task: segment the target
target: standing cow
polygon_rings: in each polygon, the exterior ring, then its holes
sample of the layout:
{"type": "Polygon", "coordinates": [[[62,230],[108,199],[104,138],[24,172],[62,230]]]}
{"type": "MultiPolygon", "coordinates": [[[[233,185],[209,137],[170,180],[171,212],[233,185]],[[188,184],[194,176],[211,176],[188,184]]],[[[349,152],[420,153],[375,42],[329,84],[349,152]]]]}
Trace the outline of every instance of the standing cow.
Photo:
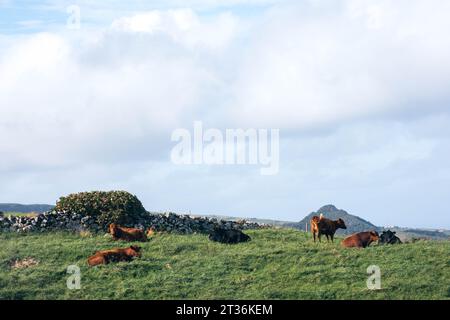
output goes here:
{"type": "Polygon", "coordinates": [[[320,217],[316,216],[313,216],[310,222],[311,226],[311,231],[313,235],[314,242],[316,242],[316,234],[318,237],[320,243],[321,241],[321,235],[326,235],[328,242],[330,237],[332,242],[334,242],[334,236],[338,228],[344,229],[348,229],[347,228],[344,221],[340,219],[334,221],[323,217],[321,214],[320,217]]]}

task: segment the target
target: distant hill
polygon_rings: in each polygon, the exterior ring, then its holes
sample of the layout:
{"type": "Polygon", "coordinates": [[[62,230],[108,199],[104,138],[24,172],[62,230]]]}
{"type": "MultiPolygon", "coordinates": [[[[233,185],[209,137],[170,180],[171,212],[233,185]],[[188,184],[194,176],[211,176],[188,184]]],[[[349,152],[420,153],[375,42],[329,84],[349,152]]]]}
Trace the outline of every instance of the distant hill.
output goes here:
{"type": "Polygon", "coordinates": [[[382,229],[369,222],[357,216],[352,215],[345,211],[337,208],[333,205],[327,205],[322,207],[318,210],[316,212],[312,212],[299,222],[295,223],[288,224],[288,226],[301,230],[305,230],[307,224],[308,224],[308,231],[310,227],[309,225],[311,219],[314,215],[318,216],[322,213],[326,219],[336,220],[340,218],[344,220],[346,224],[347,228],[346,230],[339,229],[337,233],[342,235],[371,230],[379,230],[382,229]]]}
{"type": "Polygon", "coordinates": [[[294,222],[290,221],[285,221],[269,219],[250,217],[251,218],[245,217],[246,218],[221,215],[197,215],[191,214],[191,216],[204,217],[210,218],[213,219],[229,221],[234,221],[245,220],[245,221],[254,223],[263,224],[282,227],[286,227],[294,222]]]}
{"type": "Polygon", "coordinates": [[[40,213],[45,212],[50,210],[54,207],[53,205],[41,204],[33,204],[27,205],[12,203],[0,203],[0,211],[3,212],[7,212],[28,213],[33,212],[40,213]]]}
{"type": "Polygon", "coordinates": [[[432,229],[416,229],[396,227],[388,228],[392,231],[396,231],[398,237],[403,241],[407,240],[416,239],[422,239],[443,240],[450,240],[450,231],[441,229],[440,230],[432,229]]]}

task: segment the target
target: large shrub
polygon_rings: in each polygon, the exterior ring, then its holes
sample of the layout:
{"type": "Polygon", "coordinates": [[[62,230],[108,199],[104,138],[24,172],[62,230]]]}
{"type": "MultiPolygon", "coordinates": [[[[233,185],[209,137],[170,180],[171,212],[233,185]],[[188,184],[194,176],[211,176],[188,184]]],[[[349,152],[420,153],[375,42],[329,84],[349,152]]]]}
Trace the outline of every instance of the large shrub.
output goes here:
{"type": "Polygon", "coordinates": [[[77,214],[86,217],[92,218],[101,228],[106,229],[110,223],[116,223],[124,225],[131,225],[138,222],[147,212],[137,197],[125,191],[108,191],[110,192],[97,191],[93,192],[84,192],[73,194],[60,198],[56,205],[55,210],[61,213],[70,214],[77,214]]]}

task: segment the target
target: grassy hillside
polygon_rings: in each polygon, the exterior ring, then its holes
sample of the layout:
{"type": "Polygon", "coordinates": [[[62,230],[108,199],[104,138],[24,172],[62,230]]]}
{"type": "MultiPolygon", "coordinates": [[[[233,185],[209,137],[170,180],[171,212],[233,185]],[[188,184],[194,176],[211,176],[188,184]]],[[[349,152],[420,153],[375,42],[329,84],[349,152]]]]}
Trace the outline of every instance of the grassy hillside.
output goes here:
{"type": "Polygon", "coordinates": [[[159,235],[143,245],[143,257],[130,263],[121,263],[91,268],[86,266],[86,258],[96,250],[129,245],[128,243],[116,243],[108,236],[83,237],[77,234],[57,233],[26,235],[0,234],[0,299],[220,299],[441,299],[450,299],[450,242],[421,242],[388,247],[374,246],[364,250],[342,248],[337,244],[314,244],[308,235],[298,231],[286,229],[247,231],[253,238],[252,242],[235,245],[226,245],[210,242],[205,235],[159,235]],[[382,269],[382,290],[372,292],[366,288],[367,266],[376,264],[382,269]],[[76,264],[81,267],[81,290],[70,290],[66,289],[67,265],[76,264]],[[26,268],[11,268],[11,260],[33,258],[40,263],[26,268]]]}

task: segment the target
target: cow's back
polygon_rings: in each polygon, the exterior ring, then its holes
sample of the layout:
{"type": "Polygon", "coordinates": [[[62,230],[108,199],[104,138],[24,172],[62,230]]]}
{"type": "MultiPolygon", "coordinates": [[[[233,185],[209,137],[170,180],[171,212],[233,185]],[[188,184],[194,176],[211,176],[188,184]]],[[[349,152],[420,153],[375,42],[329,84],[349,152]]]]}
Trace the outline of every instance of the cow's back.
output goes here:
{"type": "Polygon", "coordinates": [[[249,241],[251,239],[250,237],[239,230],[230,230],[218,229],[213,232],[209,235],[209,239],[213,241],[215,241],[223,243],[234,244],[236,243],[249,241]]]}
{"type": "Polygon", "coordinates": [[[355,247],[362,247],[362,245],[361,241],[357,235],[353,235],[344,239],[341,244],[343,244],[341,245],[348,248],[355,247]]]}
{"type": "Polygon", "coordinates": [[[364,248],[371,244],[371,239],[370,232],[362,232],[350,236],[346,238],[342,241],[342,245],[345,247],[351,247],[364,248]]]}
{"type": "Polygon", "coordinates": [[[94,266],[102,264],[106,264],[107,262],[105,258],[102,254],[98,253],[96,253],[96,254],[88,258],[88,265],[90,266],[94,266]]]}
{"type": "Polygon", "coordinates": [[[324,233],[327,234],[335,233],[336,229],[334,221],[331,220],[326,218],[321,218],[323,219],[320,219],[317,225],[319,230],[324,233]]]}
{"type": "Polygon", "coordinates": [[[143,242],[147,241],[147,238],[144,231],[140,229],[134,228],[128,228],[119,226],[115,226],[114,231],[112,234],[113,236],[116,240],[135,241],[139,241],[143,242]]]}

